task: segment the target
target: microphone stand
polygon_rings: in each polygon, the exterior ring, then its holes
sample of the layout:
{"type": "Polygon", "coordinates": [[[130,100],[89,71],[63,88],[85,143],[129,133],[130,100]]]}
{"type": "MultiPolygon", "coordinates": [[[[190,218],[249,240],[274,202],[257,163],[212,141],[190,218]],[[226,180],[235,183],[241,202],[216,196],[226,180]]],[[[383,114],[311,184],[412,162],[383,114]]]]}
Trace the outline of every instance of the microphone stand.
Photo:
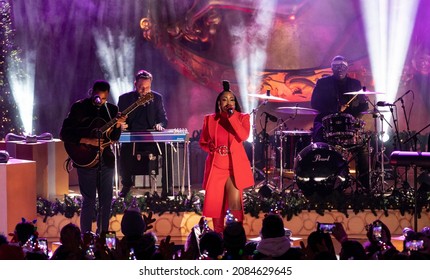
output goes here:
{"type": "MultiPolygon", "coordinates": [[[[411,133],[409,123],[409,118],[408,120],[404,104],[403,98],[398,99],[400,100],[402,105],[402,109],[403,111],[406,124],[407,132],[409,138],[411,135],[411,133]]],[[[417,141],[416,137],[412,138],[414,139],[413,146],[412,146],[414,151],[418,150],[417,149],[417,141]]],[[[402,150],[401,146],[400,145],[400,150],[402,150]]],[[[399,140],[400,142],[400,139],[399,140]]]]}
{"type": "Polygon", "coordinates": [[[405,141],[403,143],[405,144],[409,142],[410,140],[414,139],[414,141],[418,141],[416,140],[416,136],[429,127],[430,127],[430,123],[428,124],[420,130],[419,131],[415,133],[411,136],[405,141]]]}
{"type": "MultiPolygon", "coordinates": [[[[279,160],[279,167],[280,165],[279,174],[280,172],[279,178],[279,182],[280,182],[279,186],[279,190],[284,191],[283,182],[284,174],[283,176],[284,171],[283,167],[284,163],[284,150],[283,152],[284,137],[285,137],[282,130],[283,126],[290,120],[294,120],[297,115],[297,110],[292,117],[291,115],[288,119],[285,120],[285,121],[281,119],[281,121],[275,128],[270,131],[269,130],[269,134],[274,131],[275,131],[275,140],[276,138],[276,130],[279,130],[279,134],[280,144],[278,148],[279,160]]],[[[266,116],[266,122],[267,120],[267,114],[266,116]]]]}
{"type": "MultiPolygon", "coordinates": [[[[396,151],[398,146],[399,151],[400,150],[402,150],[402,143],[400,137],[398,125],[398,121],[395,117],[395,115],[393,112],[393,107],[395,106],[390,106],[390,110],[393,120],[393,122],[395,130],[396,138],[394,142],[394,146],[396,151]]],[[[396,187],[398,182],[397,169],[397,167],[396,166],[393,173],[394,179],[394,187],[396,187]]],[[[403,111],[405,112],[404,109],[403,99],[402,98],[398,99],[401,100],[402,104],[403,111]]],[[[407,181],[407,178],[405,178],[405,181],[407,181]]],[[[397,114],[397,109],[396,111],[396,116],[397,114]]]]}
{"type": "Polygon", "coordinates": [[[265,174],[265,179],[263,184],[258,191],[259,195],[263,197],[268,198],[271,196],[272,192],[273,186],[270,186],[268,176],[269,178],[269,171],[268,173],[269,165],[269,138],[266,130],[267,130],[268,117],[266,113],[265,123],[264,127],[261,132],[263,136],[263,142],[265,150],[265,169],[264,176],[265,174]]]}
{"type": "MultiPolygon", "coordinates": [[[[399,150],[402,150],[402,145],[400,139],[398,125],[398,121],[395,116],[397,115],[397,110],[395,115],[394,112],[393,107],[396,107],[394,106],[390,106],[390,110],[393,120],[394,127],[395,129],[396,137],[395,146],[397,146],[399,150]]],[[[397,109],[397,107],[395,108],[397,109]]]]}
{"type": "MultiPolygon", "coordinates": [[[[97,150],[98,156],[97,177],[96,182],[97,194],[99,199],[98,208],[97,206],[98,211],[97,216],[100,217],[101,206],[100,199],[101,182],[102,170],[102,160],[101,145],[102,133],[99,128],[98,130],[97,128],[96,136],[98,140],[98,152],[97,150]]],[[[97,233],[102,234],[101,230],[103,229],[103,219],[101,218],[96,221],[100,221],[100,225],[97,226],[99,232],[97,233]]],[[[97,116],[99,119],[100,115],[100,108],[101,107],[97,106],[97,116]]]]}

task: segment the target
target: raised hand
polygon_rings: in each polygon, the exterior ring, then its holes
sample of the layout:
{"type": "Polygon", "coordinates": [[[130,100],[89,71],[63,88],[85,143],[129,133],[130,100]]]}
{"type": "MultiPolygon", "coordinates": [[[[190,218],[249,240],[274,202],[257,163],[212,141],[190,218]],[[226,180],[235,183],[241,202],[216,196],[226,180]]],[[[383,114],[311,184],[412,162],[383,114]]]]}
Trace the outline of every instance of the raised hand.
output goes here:
{"type": "Polygon", "coordinates": [[[146,225],[146,230],[144,231],[147,231],[152,228],[153,228],[153,225],[152,225],[156,220],[157,219],[153,218],[152,219],[153,213],[151,210],[149,213],[148,211],[148,215],[143,214],[143,219],[146,225]]]}

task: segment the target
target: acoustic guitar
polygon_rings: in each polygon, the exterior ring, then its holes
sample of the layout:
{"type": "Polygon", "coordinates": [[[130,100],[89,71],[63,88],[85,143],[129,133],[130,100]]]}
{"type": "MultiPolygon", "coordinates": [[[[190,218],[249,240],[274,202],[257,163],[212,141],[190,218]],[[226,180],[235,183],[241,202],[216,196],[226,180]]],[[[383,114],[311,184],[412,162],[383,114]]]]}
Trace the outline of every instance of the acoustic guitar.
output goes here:
{"type": "MultiPolygon", "coordinates": [[[[79,167],[85,167],[90,168],[95,166],[99,161],[104,148],[110,145],[112,141],[109,137],[111,129],[117,123],[118,119],[114,118],[108,122],[100,118],[97,118],[92,121],[90,125],[86,127],[82,127],[83,135],[90,138],[96,138],[100,137],[101,144],[100,145],[100,152],[98,147],[86,144],[68,142],[64,142],[65,149],[68,155],[74,164],[79,167]]],[[[128,115],[135,109],[140,106],[144,106],[149,103],[154,99],[154,95],[151,93],[147,93],[139,98],[139,99],[123,111],[120,115],[128,115]]]]}

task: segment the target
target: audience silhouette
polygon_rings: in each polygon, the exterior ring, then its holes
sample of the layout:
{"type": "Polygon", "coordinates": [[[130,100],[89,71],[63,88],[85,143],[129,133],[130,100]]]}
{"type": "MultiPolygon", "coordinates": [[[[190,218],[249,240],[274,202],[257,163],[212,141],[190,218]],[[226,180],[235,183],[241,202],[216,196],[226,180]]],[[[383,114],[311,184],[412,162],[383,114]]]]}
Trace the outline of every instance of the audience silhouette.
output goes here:
{"type": "Polygon", "coordinates": [[[367,238],[365,242],[349,238],[342,223],[335,222],[333,228],[327,232],[318,227],[308,235],[306,242],[301,240],[300,246],[294,246],[290,236],[292,232],[285,228],[282,217],[276,213],[271,213],[264,215],[259,239],[248,240],[243,222],[238,221],[228,211],[224,220],[225,224],[223,233],[219,233],[210,228],[205,217],[201,217],[198,223],[192,229],[183,247],[172,242],[170,236],[159,240],[154,232],[148,230],[152,228],[155,221],[150,211],[148,215],[142,214],[140,209],[134,204],[124,212],[121,222],[122,238],[110,237],[107,234],[112,232],[103,232],[99,235],[91,232],[81,233],[79,226],[72,223],[67,224],[61,229],[60,236],[61,245],[55,250],[50,258],[42,252],[35,222],[29,222],[24,219],[16,226],[10,242],[5,235],[0,234],[0,260],[48,259],[53,260],[165,260],[426,260],[430,259],[430,227],[424,227],[420,232],[416,232],[409,228],[403,230],[404,241],[402,250],[398,250],[391,241],[391,233],[388,227],[379,219],[366,226],[367,238]],[[340,251],[336,254],[333,239],[340,243],[340,251]]]}
{"type": "Polygon", "coordinates": [[[256,244],[255,253],[254,251],[253,259],[288,259],[289,257],[287,253],[291,247],[291,242],[290,238],[286,234],[286,233],[282,218],[278,214],[270,213],[263,218],[262,227],[260,233],[261,240],[256,244]]]}
{"type": "Polygon", "coordinates": [[[80,228],[76,225],[72,223],[69,223],[62,228],[60,232],[60,240],[61,244],[53,253],[51,257],[52,260],[83,260],[87,259],[85,250],[84,249],[82,237],[80,228]]]}

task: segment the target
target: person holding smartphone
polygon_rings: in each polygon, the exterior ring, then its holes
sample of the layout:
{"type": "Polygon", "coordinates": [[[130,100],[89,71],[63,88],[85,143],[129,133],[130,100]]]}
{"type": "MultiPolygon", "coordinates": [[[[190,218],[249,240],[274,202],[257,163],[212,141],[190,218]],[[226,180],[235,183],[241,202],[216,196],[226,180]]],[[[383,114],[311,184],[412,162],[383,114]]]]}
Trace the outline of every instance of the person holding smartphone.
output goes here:
{"type": "Polygon", "coordinates": [[[368,240],[363,245],[366,251],[366,253],[369,259],[390,259],[399,252],[394,245],[391,240],[391,233],[388,227],[380,220],[375,220],[374,222],[367,226],[367,236],[368,240]]]}

